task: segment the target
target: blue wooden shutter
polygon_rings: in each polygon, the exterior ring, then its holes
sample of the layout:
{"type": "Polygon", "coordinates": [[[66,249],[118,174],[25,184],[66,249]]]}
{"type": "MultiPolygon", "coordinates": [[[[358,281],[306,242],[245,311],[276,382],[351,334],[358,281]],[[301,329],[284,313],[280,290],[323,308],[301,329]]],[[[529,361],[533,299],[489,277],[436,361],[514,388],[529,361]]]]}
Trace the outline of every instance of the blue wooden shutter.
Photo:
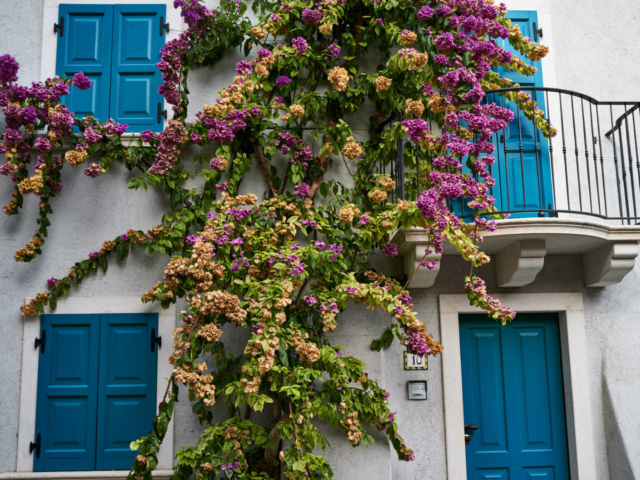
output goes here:
{"type": "Polygon", "coordinates": [[[56,65],[56,74],[71,76],[76,73],[82,71],[92,80],[92,85],[88,90],[82,91],[75,87],[71,87],[69,95],[63,97],[63,101],[76,117],[81,118],[90,115],[101,121],[106,121],[109,117],[109,107],[111,72],[111,52],[113,25],[113,5],[83,5],[61,4],[59,8],[59,16],[64,18],[64,28],[62,34],[58,33],[58,39],[56,65]]]}
{"type": "MultiPolygon", "coordinates": [[[[515,116],[514,120],[508,124],[506,129],[491,136],[496,149],[493,154],[497,161],[489,169],[497,184],[489,191],[496,199],[495,207],[501,211],[514,211],[512,218],[537,217],[540,210],[553,207],[552,180],[548,141],[519,110],[516,104],[496,95],[489,95],[485,101],[513,110],[515,116]],[[520,154],[520,136],[522,136],[522,158],[520,154]]],[[[533,62],[514,50],[507,39],[496,38],[496,43],[504,49],[520,57],[526,64],[535,66],[538,70],[531,78],[498,66],[493,69],[503,77],[508,78],[524,87],[544,87],[543,82],[541,62],[533,62]]],[[[538,22],[536,11],[509,11],[508,16],[513,25],[519,25],[523,35],[533,39],[533,22],[538,22]]],[[[474,211],[466,205],[470,199],[466,198],[453,202],[454,213],[459,216],[471,216],[474,211]]],[[[542,111],[546,110],[545,96],[543,92],[529,92],[542,111]]],[[[471,173],[465,163],[467,156],[462,160],[464,173],[471,173]]],[[[466,122],[461,122],[462,126],[467,127],[466,122]]]]}
{"type": "Polygon", "coordinates": [[[153,420],[156,410],[156,383],[158,346],[151,351],[152,328],[158,333],[158,315],[150,314],[105,314],[101,316],[101,342],[98,396],[97,445],[96,470],[130,470],[136,452],[130,451],[130,443],[149,433],[153,427],[153,420]]]}
{"type": "MultiPolygon", "coordinates": [[[[498,209],[505,211],[514,211],[513,217],[538,217],[538,210],[553,208],[552,180],[548,141],[518,107],[515,102],[506,102],[504,98],[491,95],[489,100],[512,110],[515,115],[514,121],[510,122],[505,130],[501,131],[498,139],[494,134],[494,143],[497,148],[493,155],[497,160],[492,169],[492,174],[496,181],[496,185],[491,191],[497,201],[495,205],[498,209]]],[[[540,61],[534,62],[516,52],[506,39],[496,39],[497,43],[503,48],[521,57],[524,62],[537,68],[537,72],[530,77],[499,67],[495,69],[500,75],[508,78],[522,87],[543,87],[542,66],[540,61]]],[[[508,16],[512,23],[520,26],[523,36],[533,38],[533,24],[538,22],[536,11],[509,11],[508,16]]],[[[546,112],[546,100],[544,92],[529,92],[540,109],[546,112]]]]}
{"type": "Polygon", "coordinates": [[[91,470],[95,469],[96,441],[96,427],[99,341],[100,331],[100,315],[41,315],[41,330],[46,331],[46,342],[39,361],[36,424],[36,436],[40,434],[41,448],[39,458],[34,454],[34,471],[58,471],[91,470]]]}
{"type": "Polygon", "coordinates": [[[113,119],[119,123],[129,124],[128,132],[140,132],[145,130],[162,131],[162,120],[158,120],[158,105],[163,106],[163,99],[157,91],[162,81],[161,74],[155,66],[160,59],[160,49],[164,44],[165,34],[160,29],[160,16],[166,17],[166,5],[114,5],[114,35],[112,59],[112,88],[110,112],[113,119]]]}

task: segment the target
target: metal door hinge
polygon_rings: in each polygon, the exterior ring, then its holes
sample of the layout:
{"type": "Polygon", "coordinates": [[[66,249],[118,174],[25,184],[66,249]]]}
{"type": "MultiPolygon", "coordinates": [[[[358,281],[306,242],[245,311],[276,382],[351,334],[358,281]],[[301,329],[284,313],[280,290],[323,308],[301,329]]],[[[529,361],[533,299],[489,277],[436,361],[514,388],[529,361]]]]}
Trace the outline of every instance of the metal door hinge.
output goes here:
{"type": "Polygon", "coordinates": [[[41,442],[41,435],[39,432],[36,437],[36,442],[30,442],[30,445],[29,450],[31,454],[35,449],[35,454],[36,458],[40,458],[41,442]]]}
{"type": "Polygon", "coordinates": [[[163,31],[165,31],[168,33],[169,33],[170,27],[168,22],[166,23],[164,23],[164,18],[162,15],[160,18],[159,35],[162,36],[163,36],[163,31]]]}
{"type": "Polygon", "coordinates": [[[162,339],[160,336],[156,336],[156,332],[154,327],[151,330],[151,351],[155,353],[155,344],[157,344],[159,348],[162,347],[162,339]]]}
{"type": "Polygon", "coordinates": [[[35,341],[35,346],[36,350],[39,346],[40,350],[40,353],[44,353],[45,349],[46,339],[46,330],[43,329],[41,333],[41,338],[36,338],[35,341]]]}
{"type": "Polygon", "coordinates": [[[543,36],[543,31],[540,27],[538,30],[536,23],[537,22],[533,22],[533,27],[534,41],[538,42],[538,35],[541,39],[543,36]]]}
{"type": "Polygon", "coordinates": [[[58,23],[54,24],[54,33],[60,33],[60,37],[63,37],[64,31],[64,17],[61,16],[59,22],[61,23],[58,23]]]}
{"type": "Polygon", "coordinates": [[[162,102],[159,102],[157,108],[157,123],[161,123],[162,119],[163,116],[166,121],[168,118],[167,110],[162,110],[162,102]]]}

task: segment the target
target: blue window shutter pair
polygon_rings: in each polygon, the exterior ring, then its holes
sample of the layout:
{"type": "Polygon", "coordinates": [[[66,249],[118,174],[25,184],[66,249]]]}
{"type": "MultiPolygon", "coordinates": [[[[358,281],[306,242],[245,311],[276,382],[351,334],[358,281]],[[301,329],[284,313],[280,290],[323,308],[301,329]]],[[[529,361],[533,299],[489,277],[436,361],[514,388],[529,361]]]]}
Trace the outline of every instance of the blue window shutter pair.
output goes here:
{"type": "Polygon", "coordinates": [[[136,452],[129,450],[130,442],[148,434],[151,429],[156,407],[157,348],[151,351],[151,329],[158,329],[158,314],[56,315],[41,315],[41,329],[46,332],[46,342],[39,361],[36,425],[36,436],[40,433],[40,452],[34,452],[34,471],[115,470],[130,470],[136,452]]]}
{"type": "Polygon", "coordinates": [[[91,89],[83,92],[72,86],[70,94],[63,100],[79,119],[90,114],[103,123],[111,117],[117,122],[129,124],[128,132],[139,132],[145,130],[162,131],[162,119],[157,114],[164,101],[158,91],[162,78],[155,65],[160,59],[160,50],[165,40],[165,33],[160,28],[160,17],[166,15],[166,5],[84,5],[62,4],[59,8],[59,15],[64,18],[64,29],[58,36],[56,71],[58,75],[70,76],[82,70],[92,81],[91,89]]]}

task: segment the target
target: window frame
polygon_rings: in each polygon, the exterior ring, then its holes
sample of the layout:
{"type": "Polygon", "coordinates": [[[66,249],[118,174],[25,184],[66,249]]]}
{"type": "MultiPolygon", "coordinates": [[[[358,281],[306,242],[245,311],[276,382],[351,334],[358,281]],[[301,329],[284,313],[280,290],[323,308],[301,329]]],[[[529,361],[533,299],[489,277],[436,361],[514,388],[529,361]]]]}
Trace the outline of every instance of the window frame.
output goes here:
{"type": "MultiPolygon", "coordinates": [[[[53,30],[53,25],[59,22],[59,6],[63,4],[86,5],[94,5],[98,3],[108,5],[151,5],[166,4],[166,22],[170,24],[170,31],[165,34],[165,43],[178,37],[184,26],[179,10],[173,8],[173,0],[99,0],[48,0],[44,0],[43,20],[40,65],[40,82],[56,76],[56,67],[58,36],[53,30]]],[[[124,133],[124,137],[138,138],[141,133],[124,133]]],[[[168,119],[165,118],[162,126],[164,130],[168,125],[168,119]]],[[[170,110],[170,105],[165,103],[165,109],[170,110]]]]}
{"type": "MultiPolygon", "coordinates": [[[[16,472],[33,472],[34,454],[28,450],[35,437],[38,373],[40,350],[34,347],[34,338],[40,338],[41,316],[24,318],[23,337],[19,419],[16,472]]],[[[59,299],[57,308],[54,312],[45,306],[45,313],[74,314],[141,313],[158,313],[158,334],[165,339],[164,348],[168,348],[171,343],[170,339],[176,324],[176,304],[172,305],[164,311],[159,304],[143,304],[138,296],[124,296],[122,297],[71,297],[59,299]]],[[[172,474],[174,450],[174,419],[170,424],[161,448],[158,453],[157,473],[159,478],[167,477],[172,474]]],[[[117,473],[116,477],[125,478],[128,471],[108,471],[92,470],[71,472],[73,475],[60,477],[62,472],[34,472],[34,478],[105,478],[106,473],[117,473]]],[[[171,376],[173,368],[166,360],[166,355],[162,353],[162,347],[158,347],[158,364],[156,382],[156,400],[162,399],[166,389],[166,379],[171,376]]],[[[33,298],[25,298],[26,305],[33,298]]]]}

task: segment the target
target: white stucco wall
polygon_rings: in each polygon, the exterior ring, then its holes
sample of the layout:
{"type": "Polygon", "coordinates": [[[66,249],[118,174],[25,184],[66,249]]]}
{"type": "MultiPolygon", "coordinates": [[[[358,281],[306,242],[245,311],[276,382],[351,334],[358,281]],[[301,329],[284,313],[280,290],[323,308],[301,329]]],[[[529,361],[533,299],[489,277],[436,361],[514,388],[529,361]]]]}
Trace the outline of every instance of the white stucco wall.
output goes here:
{"type": "MultiPolygon", "coordinates": [[[[15,471],[18,421],[23,320],[18,309],[25,298],[45,289],[47,278],[64,275],[76,260],[130,228],[145,230],[158,223],[167,206],[161,191],[132,191],[125,188],[131,175],[123,168],[115,165],[109,174],[92,181],[83,175],[81,169],[64,169],[62,193],[52,203],[54,212],[44,255],[31,264],[15,263],[12,252],[24,245],[35,231],[36,200],[27,197],[25,209],[16,217],[0,216],[0,349],[0,472],[15,471]]],[[[640,423],[640,349],[640,325],[637,320],[640,310],[640,265],[615,287],[583,290],[581,256],[547,256],[544,267],[533,284],[521,289],[496,289],[493,264],[479,270],[492,292],[583,292],[587,335],[591,347],[588,368],[590,376],[598,478],[616,480],[640,476],[640,423]]],[[[446,479],[441,359],[431,359],[427,372],[403,372],[401,361],[402,350],[396,342],[387,352],[373,353],[366,348],[370,338],[360,338],[364,330],[369,335],[382,330],[387,320],[356,308],[343,316],[335,340],[349,349],[349,353],[366,358],[372,372],[389,389],[403,437],[416,453],[416,462],[399,462],[381,437],[374,446],[352,450],[341,434],[330,433],[333,449],[329,454],[337,479],[446,479]],[[406,402],[406,380],[428,379],[428,401],[406,402]]],[[[514,10],[537,10],[544,36],[543,42],[551,47],[551,53],[543,62],[545,86],[560,87],[583,92],[601,100],[640,100],[640,59],[638,55],[640,7],[636,2],[594,0],[553,2],[549,0],[513,0],[507,4],[514,10]]],[[[12,53],[21,65],[20,79],[24,84],[40,78],[43,0],[2,0],[0,22],[0,54],[12,53]]],[[[158,255],[150,258],[134,251],[122,264],[112,261],[107,275],[87,276],[79,291],[70,295],[91,296],[142,295],[161,275],[167,259],[158,255]]],[[[413,292],[415,308],[432,333],[439,339],[437,298],[440,293],[463,293],[463,277],[469,272],[465,263],[454,257],[444,257],[435,287],[413,292]]],[[[235,62],[243,58],[239,52],[230,52],[216,68],[191,73],[192,109],[215,99],[217,90],[231,83],[235,62]]],[[[182,402],[176,409],[175,445],[193,444],[202,430],[191,414],[189,402],[182,402]]],[[[267,186],[260,173],[252,172],[242,184],[243,192],[263,193],[267,186]]],[[[223,340],[241,350],[243,332],[226,332],[223,340]]],[[[0,199],[6,203],[11,195],[12,184],[5,178],[0,183],[0,199]]],[[[329,176],[346,181],[347,176],[337,162],[329,176]]],[[[390,273],[399,273],[402,267],[398,260],[383,267],[390,273]]],[[[268,411],[258,421],[268,422],[268,411]]]]}

